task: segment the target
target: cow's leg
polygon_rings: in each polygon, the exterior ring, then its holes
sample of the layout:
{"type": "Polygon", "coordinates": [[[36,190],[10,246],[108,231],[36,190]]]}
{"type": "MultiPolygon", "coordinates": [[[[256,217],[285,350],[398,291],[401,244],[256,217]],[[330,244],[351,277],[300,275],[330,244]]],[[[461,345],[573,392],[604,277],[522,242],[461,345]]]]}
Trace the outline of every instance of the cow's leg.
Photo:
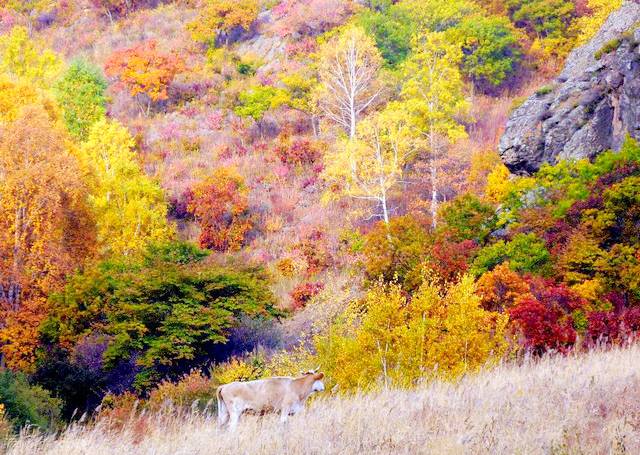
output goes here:
{"type": "Polygon", "coordinates": [[[289,414],[291,410],[289,406],[287,405],[286,405],[282,407],[280,417],[280,421],[283,423],[287,422],[289,415],[289,414]]]}
{"type": "Polygon", "coordinates": [[[242,411],[234,407],[234,408],[230,409],[229,412],[229,426],[230,430],[234,431],[237,428],[240,416],[242,412],[242,411]]]}

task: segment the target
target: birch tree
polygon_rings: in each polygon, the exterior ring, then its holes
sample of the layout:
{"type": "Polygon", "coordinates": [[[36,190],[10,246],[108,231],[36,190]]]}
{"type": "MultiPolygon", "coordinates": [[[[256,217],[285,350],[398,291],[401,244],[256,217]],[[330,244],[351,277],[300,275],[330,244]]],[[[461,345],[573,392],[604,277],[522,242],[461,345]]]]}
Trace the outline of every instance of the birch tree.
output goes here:
{"type": "Polygon", "coordinates": [[[161,188],[143,172],[135,158],[133,139],[125,127],[114,121],[103,119],[95,123],[90,129],[87,141],[81,146],[81,155],[96,178],[89,199],[96,219],[98,247],[103,255],[115,254],[132,255],[139,253],[145,249],[148,243],[167,240],[172,234],[166,220],[167,208],[161,188]]]}
{"type": "Polygon", "coordinates": [[[408,118],[397,103],[392,103],[383,112],[374,114],[364,120],[358,125],[356,137],[352,140],[344,140],[333,153],[329,153],[326,158],[325,178],[331,183],[329,192],[324,196],[329,199],[347,196],[352,198],[371,202],[376,207],[369,218],[380,218],[388,225],[391,212],[389,202],[391,190],[402,180],[403,170],[408,161],[412,158],[416,149],[415,139],[412,134],[408,118]]]}
{"type": "Polygon", "coordinates": [[[414,42],[415,53],[405,66],[405,81],[402,91],[405,109],[411,114],[413,126],[419,135],[424,138],[430,157],[429,174],[431,190],[431,202],[430,209],[433,227],[437,227],[437,214],[439,202],[439,178],[436,159],[443,154],[449,144],[466,136],[465,127],[458,121],[468,113],[469,104],[464,94],[464,82],[459,70],[462,54],[459,46],[449,42],[443,33],[437,32],[420,35],[414,42]]]}
{"type": "Polygon", "coordinates": [[[350,27],[335,38],[327,42],[321,50],[319,72],[321,83],[319,97],[320,104],[325,116],[345,130],[350,140],[355,140],[357,124],[363,112],[377,100],[381,92],[381,85],[378,78],[378,74],[382,63],[382,59],[372,39],[359,27],[350,27]]]}

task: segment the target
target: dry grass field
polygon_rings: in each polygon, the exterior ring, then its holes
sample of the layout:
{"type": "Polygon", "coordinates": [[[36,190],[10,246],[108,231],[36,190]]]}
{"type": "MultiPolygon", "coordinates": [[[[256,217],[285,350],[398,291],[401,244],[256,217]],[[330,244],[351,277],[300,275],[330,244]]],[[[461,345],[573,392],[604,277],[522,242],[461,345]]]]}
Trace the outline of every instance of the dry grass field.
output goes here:
{"type": "Polygon", "coordinates": [[[387,390],[377,393],[347,397],[319,397],[306,410],[282,425],[275,416],[245,418],[235,434],[216,427],[215,416],[164,414],[136,416],[121,430],[111,430],[106,421],[92,426],[74,425],[56,437],[24,434],[8,448],[10,455],[43,454],[73,455],[134,454],[154,455],[175,454],[392,454],[640,454],[640,344],[624,348],[525,362],[519,365],[506,365],[463,379],[456,383],[434,382],[411,391],[387,390]]]}

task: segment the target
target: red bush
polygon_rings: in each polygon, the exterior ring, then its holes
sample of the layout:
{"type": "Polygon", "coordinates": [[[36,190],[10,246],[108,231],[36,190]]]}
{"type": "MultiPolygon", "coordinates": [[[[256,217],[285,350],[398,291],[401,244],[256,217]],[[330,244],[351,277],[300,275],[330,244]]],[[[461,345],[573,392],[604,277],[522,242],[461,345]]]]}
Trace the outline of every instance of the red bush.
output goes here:
{"type": "Polygon", "coordinates": [[[274,151],[277,157],[280,159],[281,163],[291,166],[301,165],[301,166],[314,164],[320,157],[320,153],[316,146],[308,138],[298,138],[288,142],[282,143],[275,147],[274,151]]]}
{"type": "Polygon", "coordinates": [[[545,304],[534,298],[525,298],[517,302],[515,306],[508,311],[512,322],[524,338],[524,346],[536,353],[542,353],[549,349],[563,351],[574,344],[576,340],[576,332],[573,326],[573,321],[557,307],[545,304]]]}
{"type": "Polygon", "coordinates": [[[290,294],[293,302],[293,308],[297,310],[302,308],[315,296],[324,289],[324,284],[318,282],[314,283],[309,282],[300,284],[293,289],[290,294]]]}
{"type": "Polygon", "coordinates": [[[436,242],[431,252],[432,259],[431,264],[440,277],[447,282],[455,281],[457,277],[464,273],[468,270],[470,259],[474,254],[478,247],[477,243],[473,240],[467,240],[460,242],[454,242],[446,240],[436,242]]]}
{"type": "Polygon", "coordinates": [[[597,311],[589,314],[588,318],[587,341],[591,344],[602,342],[612,342],[618,339],[620,331],[620,321],[614,312],[597,311]]]}

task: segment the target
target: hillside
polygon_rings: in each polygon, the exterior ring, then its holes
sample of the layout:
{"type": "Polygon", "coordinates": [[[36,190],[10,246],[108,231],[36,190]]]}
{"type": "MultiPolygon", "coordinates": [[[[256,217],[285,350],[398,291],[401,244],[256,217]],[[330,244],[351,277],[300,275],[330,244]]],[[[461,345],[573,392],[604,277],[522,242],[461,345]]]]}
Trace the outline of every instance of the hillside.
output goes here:
{"type": "Polygon", "coordinates": [[[639,425],[640,405],[640,347],[634,345],[623,348],[527,361],[520,365],[509,365],[466,377],[455,383],[434,382],[413,391],[391,390],[345,398],[322,397],[311,404],[308,409],[284,425],[274,417],[262,418],[248,417],[235,434],[219,430],[212,419],[196,415],[149,415],[133,418],[122,431],[111,431],[103,424],[87,428],[79,424],[70,428],[57,439],[21,436],[7,455],[43,454],[52,455],[135,453],[140,455],[215,454],[269,454],[280,453],[303,454],[381,454],[456,453],[491,454],[501,453],[556,454],[574,453],[609,454],[637,453],[640,449],[639,425]]]}
{"type": "MultiPolygon", "coordinates": [[[[134,409],[154,416],[170,403],[181,413],[204,407],[220,384],[295,373],[322,365],[327,384],[339,396],[315,404],[320,417],[334,404],[357,443],[382,452],[397,430],[406,444],[421,444],[432,433],[407,437],[408,427],[390,426],[388,436],[365,433],[364,402],[379,400],[381,413],[391,389],[410,406],[414,387],[460,399],[461,415],[470,400],[497,393],[486,375],[514,378],[526,374],[510,361],[558,356],[532,369],[550,374],[552,368],[577,369],[576,352],[613,350],[585,357],[590,363],[636,351],[617,351],[640,333],[640,150],[638,38],[639,2],[610,0],[0,0],[0,443],[28,426],[45,438],[83,420],[122,425],[134,409]]],[[[531,421],[549,444],[576,424],[584,436],[608,445],[612,432],[587,434],[592,387],[575,393],[576,421],[531,421]]],[[[516,442],[501,417],[486,408],[468,418],[481,425],[500,424],[494,440],[471,427],[442,444],[520,444],[530,450],[541,445],[533,439],[516,442]]],[[[517,415],[508,403],[533,409],[531,419],[543,419],[548,392],[531,384],[530,402],[506,386],[505,396],[494,398],[506,415],[525,425],[529,415],[517,415]]],[[[178,431],[179,418],[148,427],[144,416],[133,425],[140,437],[160,438],[161,424],[178,431]]],[[[438,418],[430,423],[446,438],[445,417],[439,403],[430,401],[438,418]]],[[[622,406],[616,370],[609,402],[622,406]]],[[[208,426],[196,416],[184,417],[194,429],[208,426]]]]}

